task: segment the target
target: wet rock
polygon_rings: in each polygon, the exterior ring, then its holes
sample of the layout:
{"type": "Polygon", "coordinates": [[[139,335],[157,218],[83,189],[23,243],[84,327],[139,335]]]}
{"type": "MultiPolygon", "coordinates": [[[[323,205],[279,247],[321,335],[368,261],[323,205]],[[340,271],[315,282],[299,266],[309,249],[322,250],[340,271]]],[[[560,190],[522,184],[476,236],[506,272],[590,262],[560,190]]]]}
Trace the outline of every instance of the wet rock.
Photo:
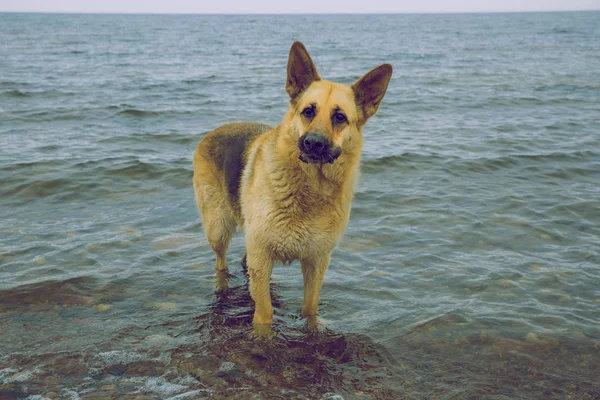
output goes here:
{"type": "Polygon", "coordinates": [[[514,282],[510,280],[506,279],[502,279],[504,280],[500,280],[499,285],[503,288],[509,288],[513,286],[514,284],[514,282]]]}
{"type": "Polygon", "coordinates": [[[570,303],[572,301],[572,297],[568,295],[564,295],[559,298],[559,303],[570,303]]]}
{"type": "Polygon", "coordinates": [[[369,274],[369,275],[379,277],[386,277],[390,275],[388,272],[380,270],[376,270],[370,273],[369,274]]]}
{"type": "Polygon", "coordinates": [[[219,367],[219,371],[222,372],[227,372],[232,370],[235,368],[235,364],[232,362],[223,362],[219,367]]]}
{"type": "Polygon", "coordinates": [[[112,365],[108,367],[104,370],[104,374],[116,376],[119,376],[124,375],[127,370],[127,366],[120,364],[116,364],[118,365],[112,365]]]}
{"type": "Polygon", "coordinates": [[[381,247],[380,243],[374,240],[367,239],[355,237],[344,236],[340,242],[339,246],[343,249],[349,251],[356,252],[360,252],[376,248],[381,247]]]}
{"type": "Polygon", "coordinates": [[[149,335],[144,338],[144,341],[148,343],[148,344],[157,345],[165,345],[170,343],[174,341],[174,340],[175,339],[170,336],[166,335],[149,335]]]}
{"type": "Polygon", "coordinates": [[[94,306],[95,309],[100,312],[106,312],[110,310],[111,309],[111,305],[106,303],[102,303],[94,306]]]}
{"type": "Polygon", "coordinates": [[[91,291],[88,285],[87,278],[82,277],[59,281],[44,282],[20,286],[9,290],[0,291],[0,309],[8,311],[15,310],[21,310],[26,307],[39,307],[45,310],[51,309],[55,306],[86,305],[92,303],[92,298],[87,294],[91,291]]]}
{"type": "Polygon", "coordinates": [[[161,364],[155,362],[151,362],[143,361],[145,362],[140,362],[129,365],[126,372],[127,375],[144,376],[158,376],[163,374],[165,370],[165,366],[161,364]]]}
{"type": "Polygon", "coordinates": [[[195,367],[193,363],[194,362],[190,362],[186,361],[184,362],[180,362],[179,364],[179,368],[189,372],[193,370],[194,370],[195,367]]]}
{"type": "Polygon", "coordinates": [[[219,367],[218,371],[216,375],[217,378],[221,378],[231,383],[237,381],[241,377],[242,373],[238,370],[233,362],[223,362],[219,367]]]}
{"type": "Polygon", "coordinates": [[[162,311],[172,311],[177,309],[177,303],[171,302],[160,302],[158,303],[154,303],[153,307],[153,310],[162,311]]]}
{"type": "Polygon", "coordinates": [[[51,375],[46,377],[45,377],[43,381],[46,386],[51,387],[59,383],[62,379],[63,378],[59,375],[51,375]]]}
{"type": "Polygon", "coordinates": [[[15,400],[20,399],[26,397],[27,393],[19,386],[15,384],[7,384],[0,386],[0,399],[5,400],[15,400]]]}
{"type": "Polygon", "coordinates": [[[174,235],[172,236],[168,236],[156,239],[152,241],[152,246],[159,249],[178,249],[185,246],[190,245],[195,245],[198,243],[198,239],[197,235],[189,236],[180,236],[174,235]]]}

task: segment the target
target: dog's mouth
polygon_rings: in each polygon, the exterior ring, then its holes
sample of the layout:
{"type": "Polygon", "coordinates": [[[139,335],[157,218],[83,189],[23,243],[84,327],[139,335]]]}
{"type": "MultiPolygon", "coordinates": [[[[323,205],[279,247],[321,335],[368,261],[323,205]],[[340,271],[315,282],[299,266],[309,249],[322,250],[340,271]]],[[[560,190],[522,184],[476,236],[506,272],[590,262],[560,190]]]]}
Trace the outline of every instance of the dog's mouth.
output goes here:
{"type": "Polygon", "coordinates": [[[303,136],[299,139],[298,146],[300,152],[299,159],[303,162],[309,164],[333,164],[336,159],[341,155],[341,148],[332,145],[325,137],[313,134],[308,134],[303,136]]]}
{"type": "Polygon", "coordinates": [[[336,159],[338,158],[342,151],[333,152],[329,152],[323,153],[318,155],[310,154],[300,151],[299,159],[303,162],[309,164],[333,164],[336,159]]]}

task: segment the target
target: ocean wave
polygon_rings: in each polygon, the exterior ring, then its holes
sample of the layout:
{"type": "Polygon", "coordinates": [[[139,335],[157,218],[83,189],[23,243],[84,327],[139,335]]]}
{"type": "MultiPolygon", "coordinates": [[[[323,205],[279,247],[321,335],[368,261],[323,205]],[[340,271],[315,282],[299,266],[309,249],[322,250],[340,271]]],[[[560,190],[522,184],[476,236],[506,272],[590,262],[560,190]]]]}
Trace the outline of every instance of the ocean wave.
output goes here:
{"type": "Polygon", "coordinates": [[[179,167],[175,167],[166,163],[160,165],[141,161],[139,160],[135,160],[127,163],[113,166],[103,169],[103,173],[107,175],[127,176],[137,179],[142,179],[153,180],[162,179],[168,176],[178,176],[187,180],[189,179],[189,184],[191,181],[192,170],[179,167]]]}
{"type": "Polygon", "coordinates": [[[538,86],[534,87],[534,91],[538,92],[555,91],[567,92],[576,93],[582,91],[596,91],[600,89],[600,85],[596,85],[592,83],[578,84],[557,83],[555,84],[542,84],[538,86]]]}
{"type": "MultiPolygon", "coordinates": [[[[460,158],[449,160],[445,164],[445,169],[450,173],[455,174],[463,172],[470,172],[483,173],[512,168],[524,168],[536,173],[537,176],[541,175],[564,179],[568,179],[574,175],[581,176],[589,175],[597,172],[597,168],[590,164],[590,168],[582,167],[581,161],[585,159],[599,157],[599,155],[591,151],[578,151],[574,152],[559,152],[544,154],[518,154],[493,158],[484,158],[468,159],[460,158]]],[[[528,175],[523,177],[527,179],[528,175]]]]}
{"type": "Polygon", "coordinates": [[[26,97],[45,98],[49,99],[61,97],[66,96],[71,96],[76,93],[71,91],[57,90],[38,90],[27,90],[27,91],[20,89],[12,89],[4,92],[0,93],[0,95],[8,97],[26,97]]]}
{"type": "Polygon", "coordinates": [[[16,89],[14,90],[10,90],[3,93],[3,95],[7,96],[8,97],[27,97],[30,95],[26,93],[16,89]]]}
{"type": "Polygon", "coordinates": [[[14,119],[25,122],[43,122],[62,121],[79,120],[83,120],[88,118],[88,116],[80,110],[76,111],[59,110],[60,111],[43,111],[28,113],[15,118],[14,119]]]}
{"type": "Polygon", "coordinates": [[[206,83],[208,81],[212,81],[218,79],[218,76],[213,74],[214,75],[209,75],[204,77],[192,78],[186,79],[182,81],[183,83],[190,84],[206,83]]]}
{"type": "Polygon", "coordinates": [[[118,112],[119,115],[129,117],[134,117],[139,118],[156,116],[160,114],[160,112],[154,111],[149,111],[132,108],[129,108],[118,112]]]}
{"type": "Polygon", "coordinates": [[[154,110],[145,110],[134,108],[128,108],[117,112],[119,113],[115,114],[121,117],[139,119],[157,117],[169,117],[185,115],[192,114],[194,111],[186,110],[179,110],[175,109],[161,110],[160,111],[154,110]]]}
{"type": "Polygon", "coordinates": [[[404,153],[400,155],[382,157],[375,159],[366,160],[362,162],[362,172],[376,172],[390,167],[397,168],[401,167],[410,168],[417,164],[432,165],[436,162],[440,162],[450,169],[457,167],[474,171],[491,171],[515,166],[525,161],[537,163],[548,163],[550,166],[559,161],[578,161],[568,169],[580,174],[594,171],[593,169],[589,169],[582,168],[580,162],[588,159],[598,159],[600,162],[600,154],[590,150],[580,150],[582,151],[564,152],[557,152],[542,154],[516,154],[498,157],[463,158],[456,156],[446,156],[435,153],[426,154],[416,153],[404,153]]]}
{"type": "Polygon", "coordinates": [[[91,191],[100,184],[97,182],[78,182],[68,178],[44,177],[43,175],[34,179],[23,179],[17,176],[11,178],[5,179],[0,190],[0,194],[17,203],[21,203],[24,201],[31,201],[58,195],[62,196],[73,193],[79,193],[81,197],[85,197],[88,193],[88,198],[97,196],[97,193],[92,196],[91,191]]]}
{"type": "Polygon", "coordinates": [[[571,105],[575,103],[580,104],[588,104],[589,102],[587,99],[570,96],[548,97],[544,98],[531,96],[514,97],[491,97],[484,102],[477,105],[473,105],[473,108],[485,108],[490,106],[495,107],[508,107],[531,106],[565,105],[567,104],[571,105]]]}
{"type": "Polygon", "coordinates": [[[29,173],[38,171],[47,170],[52,167],[58,167],[64,165],[64,161],[60,160],[52,159],[44,159],[42,160],[24,162],[9,164],[0,167],[0,171],[9,172],[22,173],[26,172],[29,173]]]}
{"type": "Polygon", "coordinates": [[[187,169],[174,163],[162,162],[153,163],[142,161],[136,158],[109,157],[100,160],[81,162],[73,164],[65,160],[51,160],[5,165],[0,170],[6,174],[0,186],[0,195],[13,202],[20,203],[46,198],[51,198],[56,201],[61,201],[77,199],[92,199],[133,192],[141,193],[141,182],[157,182],[150,188],[144,186],[144,192],[159,190],[160,185],[176,188],[182,188],[190,186],[192,176],[191,165],[187,169]]]}
{"type": "Polygon", "coordinates": [[[116,136],[100,139],[98,143],[121,143],[125,145],[133,142],[140,143],[147,143],[149,142],[166,143],[187,145],[199,142],[201,135],[185,135],[177,133],[157,133],[155,134],[139,134],[116,136]]]}
{"type": "Polygon", "coordinates": [[[554,27],[549,31],[551,32],[545,31],[540,32],[543,34],[576,34],[581,32],[579,30],[569,27],[570,28],[564,27],[554,27]]]}
{"type": "Polygon", "coordinates": [[[34,86],[30,83],[25,81],[17,82],[19,81],[4,81],[0,80],[0,88],[3,88],[12,89],[17,86],[20,87],[29,87],[34,86]]]}
{"type": "MultiPolygon", "coordinates": [[[[82,181],[87,177],[93,177],[99,181],[103,179],[122,178],[130,178],[133,182],[146,181],[164,182],[164,184],[171,185],[178,187],[183,184],[190,185],[192,175],[191,164],[191,160],[188,168],[177,165],[179,163],[162,161],[150,162],[145,161],[129,156],[131,157],[112,157],[99,160],[89,161],[74,164],[69,167],[70,170],[75,171],[71,178],[75,181],[82,181]]],[[[127,191],[127,184],[122,188],[127,191]]],[[[123,184],[128,181],[122,181],[123,184]]]]}
{"type": "Polygon", "coordinates": [[[382,169],[392,167],[396,168],[401,167],[410,167],[411,164],[422,162],[430,162],[433,160],[444,160],[445,157],[439,154],[432,153],[428,154],[414,153],[409,152],[396,155],[364,160],[361,165],[361,172],[377,172],[382,169]]]}

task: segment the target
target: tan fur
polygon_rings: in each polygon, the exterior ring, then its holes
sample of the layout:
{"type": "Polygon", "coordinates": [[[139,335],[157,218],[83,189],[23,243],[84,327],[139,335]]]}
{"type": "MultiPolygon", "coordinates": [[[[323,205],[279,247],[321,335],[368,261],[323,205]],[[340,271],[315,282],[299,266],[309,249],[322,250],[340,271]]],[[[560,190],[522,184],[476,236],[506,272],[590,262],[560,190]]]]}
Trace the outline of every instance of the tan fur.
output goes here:
{"type": "Polygon", "coordinates": [[[254,324],[271,324],[273,312],[269,287],[270,278],[274,262],[300,261],[304,278],[304,303],[301,314],[308,316],[317,314],[319,294],[332,250],[348,225],[352,198],[357,177],[362,146],[362,128],[368,118],[374,114],[385,92],[391,73],[391,66],[385,64],[374,70],[350,87],[321,79],[303,45],[296,41],[292,47],[288,64],[288,80],[286,89],[291,97],[290,106],[281,124],[273,129],[267,129],[265,125],[246,123],[226,125],[207,134],[197,147],[194,158],[194,187],[207,238],[217,257],[216,270],[226,270],[225,254],[236,224],[245,231],[248,269],[251,293],[255,303],[254,324]],[[224,171],[217,166],[216,154],[226,151],[216,143],[227,135],[236,136],[241,131],[256,132],[245,144],[243,155],[245,161],[240,184],[239,209],[228,201],[224,171]],[[341,155],[331,164],[307,164],[300,160],[299,138],[308,132],[317,132],[328,137],[333,144],[341,149],[341,155]],[[348,122],[340,125],[332,123],[332,113],[334,109],[343,111],[348,122]],[[310,104],[316,105],[317,112],[313,120],[307,120],[301,113],[310,104]]]}

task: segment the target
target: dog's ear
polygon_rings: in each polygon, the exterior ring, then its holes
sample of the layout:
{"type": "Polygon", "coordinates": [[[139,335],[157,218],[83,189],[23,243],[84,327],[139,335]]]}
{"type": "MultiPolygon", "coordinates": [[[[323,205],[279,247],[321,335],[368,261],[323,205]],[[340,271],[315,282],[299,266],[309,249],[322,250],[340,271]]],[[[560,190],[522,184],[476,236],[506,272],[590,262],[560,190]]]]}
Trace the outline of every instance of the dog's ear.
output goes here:
{"type": "Polygon", "coordinates": [[[361,110],[363,115],[358,117],[360,121],[365,122],[375,114],[386,92],[389,81],[392,75],[392,66],[389,64],[384,64],[375,68],[366,74],[351,86],[354,92],[356,104],[360,114],[361,110]]]}
{"type": "Polygon", "coordinates": [[[287,73],[286,91],[289,95],[292,101],[307,88],[313,82],[321,79],[311,58],[303,44],[297,41],[291,47],[288,60],[287,73]]]}

